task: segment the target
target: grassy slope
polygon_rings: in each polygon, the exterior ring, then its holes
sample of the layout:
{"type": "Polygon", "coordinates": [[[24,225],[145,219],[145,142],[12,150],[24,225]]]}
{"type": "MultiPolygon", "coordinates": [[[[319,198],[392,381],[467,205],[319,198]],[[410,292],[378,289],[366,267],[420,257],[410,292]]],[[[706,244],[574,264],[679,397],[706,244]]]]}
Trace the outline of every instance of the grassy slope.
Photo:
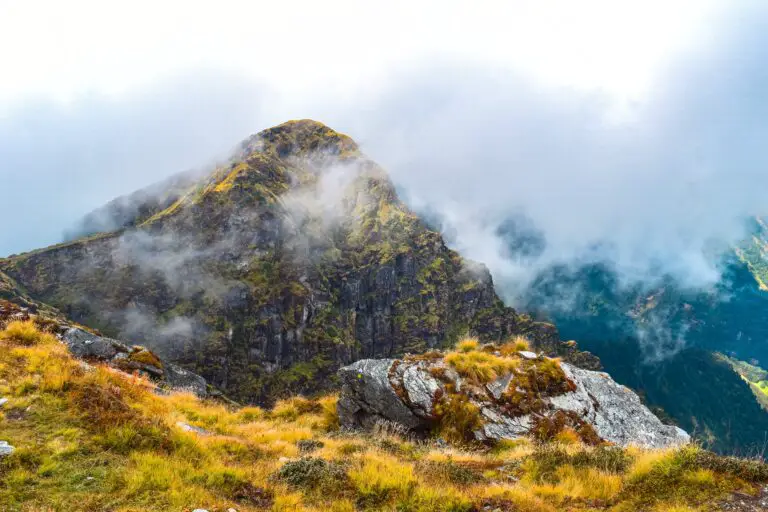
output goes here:
{"type": "Polygon", "coordinates": [[[5,510],[183,510],[202,507],[212,510],[334,510],[471,511],[489,505],[503,510],[538,511],[610,509],[617,511],[643,510],[668,511],[702,510],[736,490],[755,494],[755,481],[768,479],[767,467],[757,463],[717,457],[692,447],[671,451],[622,450],[608,447],[588,448],[565,435],[555,444],[537,445],[524,441],[500,445],[491,450],[439,447],[430,443],[414,443],[387,432],[356,434],[335,432],[334,397],[312,400],[297,397],[280,402],[270,412],[253,407],[234,409],[185,394],[156,395],[147,381],[99,367],[87,368],[72,358],[54,337],[37,331],[31,324],[15,322],[0,332],[0,395],[11,399],[0,412],[0,438],[17,447],[15,454],[0,460],[0,509],[5,510]],[[206,429],[207,435],[185,431],[177,426],[180,421],[206,429]]]}
{"type": "Polygon", "coordinates": [[[755,216],[753,224],[753,232],[751,238],[746,240],[738,247],[735,250],[738,256],[748,267],[758,284],[761,291],[768,291],[768,226],[763,218],[755,216]]]}
{"type": "Polygon", "coordinates": [[[717,357],[727,362],[742,379],[749,384],[750,388],[754,394],[763,409],[768,410],[768,372],[759,367],[722,354],[717,354],[717,357]]]}

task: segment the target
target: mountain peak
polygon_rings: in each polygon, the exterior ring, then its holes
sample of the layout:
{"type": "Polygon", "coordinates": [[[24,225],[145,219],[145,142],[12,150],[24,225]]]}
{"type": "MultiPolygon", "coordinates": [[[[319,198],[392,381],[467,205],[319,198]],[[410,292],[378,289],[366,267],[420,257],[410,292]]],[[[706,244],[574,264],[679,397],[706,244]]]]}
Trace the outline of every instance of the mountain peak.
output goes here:
{"type": "Polygon", "coordinates": [[[362,358],[389,357],[452,345],[463,334],[477,335],[483,342],[497,342],[515,334],[528,336],[538,351],[592,367],[600,367],[596,358],[560,341],[556,329],[505,307],[495,292],[490,275],[465,261],[400,200],[385,171],[363,156],[352,139],[314,120],[289,121],[255,134],[241,145],[242,152],[202,177],[148,195],[158,198],[150,202],[140,194],[141,205],[119,211],[117,230],[1,261],[0,269],[33,299],[57,308],[75,321],[156,351],[160,355],[201,375],[230,396],[248,402],[268,402],[289,392],[313,392],[334,386],[335,369],[362,358]]]}
{"type": "Polygon", "coordinates": [[[321,122],[309,119],[289,120],[281,124],[261,131],[247,139],[242,146],[242,157],[244,158],[257,151],[274,153],[281,158],[293,156],[306,156],[312,153],[319,152],[341,157],[357,155],[359,148],[352,138],[336,131],[321,122]]]}

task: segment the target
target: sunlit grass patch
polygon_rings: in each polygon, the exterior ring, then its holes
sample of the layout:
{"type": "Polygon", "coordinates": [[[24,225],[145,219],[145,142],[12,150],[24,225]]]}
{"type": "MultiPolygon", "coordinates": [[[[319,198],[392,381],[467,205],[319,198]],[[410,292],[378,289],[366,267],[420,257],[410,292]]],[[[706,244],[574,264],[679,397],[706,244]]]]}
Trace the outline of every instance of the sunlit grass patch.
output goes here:
{"type": "Polygon", "coordinates": [[[452,367],[463,377],[467,379],[471,382],[480,384],[491,382],[499,376],[512,371],[517,367],[516,360],[498,356],[487,352],[472,349],[458,352],[453,352],[445,355],[445,362],[452,367]]]}
{"type": "Polygon", "coordinates": [[[417,481],[412,464],[405,463],[393,456],[379,453],[369,453],[362,461],[360,467],[350,470],[349,475],[356,492],[358,504],[364,508],[382,507],[395,501],[405,499],[413,492],[417,485],[417,481]]]}

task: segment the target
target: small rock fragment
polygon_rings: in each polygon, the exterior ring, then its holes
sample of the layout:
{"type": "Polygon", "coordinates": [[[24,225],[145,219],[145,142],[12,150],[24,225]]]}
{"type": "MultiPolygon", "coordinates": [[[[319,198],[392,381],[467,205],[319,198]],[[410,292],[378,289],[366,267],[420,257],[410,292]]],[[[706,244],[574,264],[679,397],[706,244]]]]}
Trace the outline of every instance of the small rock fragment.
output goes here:
{"type": "Polygon", "coordinates": [[[5,441],[0,441],[0,457],[11,455],[15,450],[16,449],[5,441]]]}
{"type": "Polygon", "coordinates": [[[530,351],[519,351],[518,354],[525,359],[534,360],[538,359],[539,355],[535,353],[530,351]]]}
{"type": "Polygon", "coordinates": [[[304,454],[313,452],[319,449],[324,447],[324,443],[322,441],[311,439],[302,439],[296,443],[300,453],[304,453],[304,454]]]}
{"type": "Polygon", "coordinates": [[[194,432],[201,435],[207,435],[211,433],[206,430],[180,421],[176,423],[178,427],[187,432],[194,432]]]}

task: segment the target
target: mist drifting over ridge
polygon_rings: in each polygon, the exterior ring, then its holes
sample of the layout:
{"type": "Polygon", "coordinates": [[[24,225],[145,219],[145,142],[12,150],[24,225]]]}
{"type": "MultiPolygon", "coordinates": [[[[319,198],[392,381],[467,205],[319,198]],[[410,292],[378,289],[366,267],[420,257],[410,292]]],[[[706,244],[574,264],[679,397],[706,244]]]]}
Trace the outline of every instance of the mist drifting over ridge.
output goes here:
{"type": "MultiPolygon", "coordinates": [[[[648,95],[633,103],[619,103],[602,92],[544,86],[520,74],[476,62],[442,59],[401,68],[372,94],[340,98],[322,91],[299,98],[282,98],[268,87],[205,70],[132,96],[131,102],[88,98],[71,106],[67,116],[52,108],[18,109],[0,121],[5,137],[0,149],[5,181],[22,190],[34,178],[38,204],[47,204],[46,214],[31,213],[23,230],[10,230],[0,240],[0,252],[9,253],[59,241],[50,236],[69,228],[73,219],[116,196],[114,181],[135,188],[185,169],[192,155],[198,163],[213,159],[248,133],[285,119],[312,117],[352,136],[373,159],[385,166],[408,202],[418,211],[430,212],[456,250],[488,265],[509,301],[543,268],[554,263],[607,262],[627,282],[652,281],[670,273],[686,286],[707,287],[720,276],[707,249],[735,243],[745,235],[744,219],[766,210],[763,191],[768,183],[764,145],[768,104],[761,96],[768,81],[761,64],[768,45],[763,27],[767,10],[750,5],[741,14],[720,20],[716,39],[670,61],[648,95]],[[509,231],[503,228],[510,218],[522,221],[538,248],[521,257],[509,248],[509,231]],[[72,172],[79,182],[89,182],[85,198],[74,204],[70,198],[83,196],[65,175],[72,172]],[[41,144],[20,143],[31,122],[41,144]],[[181,83],[203,84],[188,90],[178,87],[181,83]],[[122,178],[135,169],[138,177],[130,181],[122,178]],[[213,108],[191,108],[204,102],[213,108]],[[66,126],[67,138],[56,137],[66,126]],[[86,162],[78,154],[92,154],[86,162]]],[[[2,206],[5,212],[20,210],[21,197],[2,206]]]]}

